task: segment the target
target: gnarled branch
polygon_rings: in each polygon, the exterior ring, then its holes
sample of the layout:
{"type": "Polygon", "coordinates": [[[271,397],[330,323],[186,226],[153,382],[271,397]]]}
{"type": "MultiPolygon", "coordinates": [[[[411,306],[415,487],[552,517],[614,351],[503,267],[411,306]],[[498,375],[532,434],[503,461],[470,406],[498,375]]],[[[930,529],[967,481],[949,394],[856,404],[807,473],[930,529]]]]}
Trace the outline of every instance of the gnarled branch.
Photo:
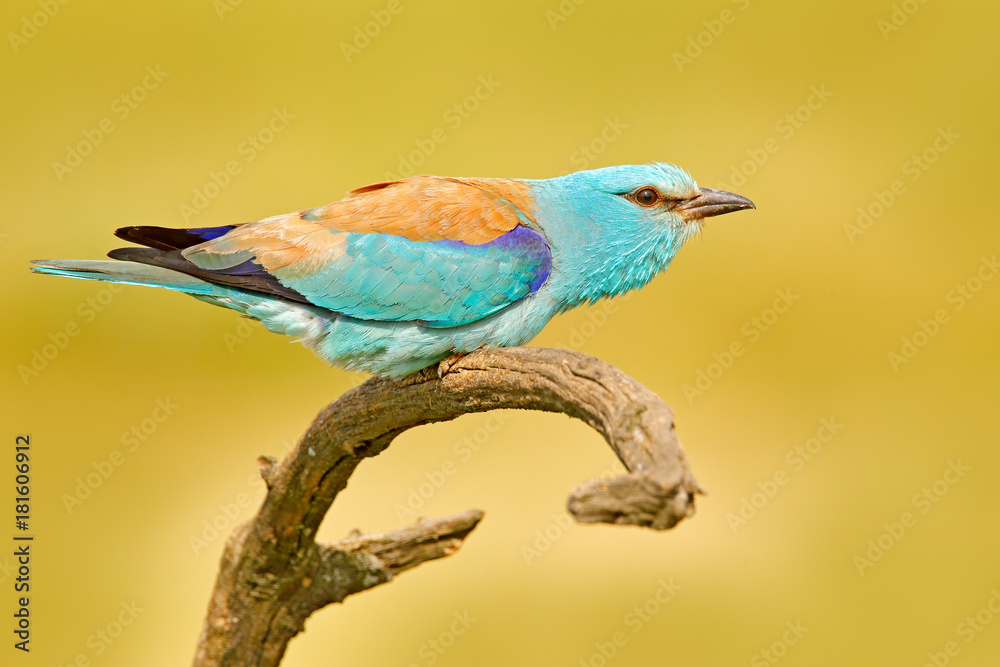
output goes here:
{"type": "Polygon", "coordinates": [[[690,471],[674,429],[672,412],[657,396],[608,363],[578,353],[544,348],[485,348],[458,359],[441,379],[434,366],[401,379],[372,378],[323,409],[290,455],[282,463],[263,456],[257,463],[269,490],[256,517],[238,527],[227,542],[194,663],[196,667],[231,665],[263,667],[278,665],[291,638],[302,631],[306,617],[323,606],[390,580],[396,574],[424,562],[453,554],[483,516],[477,509],[437,521],[424,519],[410,527],[379,534],[350,536],[333,544],[319,545],[313,539],[325,514],[361,460],[379,454],[402,432],[423,424],[450,420],[467,413],[513,408],[563,413],[586,422],[604,436],[629,473],[618,478],[586,481],[571,494],[567,507],[578,522],[627,524],[665,530],[694,513],[694,496],[701,491],[690,471]]]}

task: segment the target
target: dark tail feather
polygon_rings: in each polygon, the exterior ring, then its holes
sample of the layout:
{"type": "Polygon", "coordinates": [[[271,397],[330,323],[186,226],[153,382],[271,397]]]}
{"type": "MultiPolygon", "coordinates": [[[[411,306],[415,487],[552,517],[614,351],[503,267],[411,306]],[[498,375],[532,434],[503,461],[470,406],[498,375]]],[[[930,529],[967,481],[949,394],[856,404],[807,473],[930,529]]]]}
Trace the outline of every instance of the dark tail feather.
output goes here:
{"type": "Polygon", "coordinates": [[[113,250],[107,254],[113,259],[160,267],[189,275],[214,284],[302,303],[310,303],[303,295],[283,285],[260,266],[249,261],[224,270],[209,270],[199,267],[187,259],[182,253],[184,249],[222,236],[239,225],[226,225],[215,227],[180,229],[151,226],[133,226],[120,228],[114,233],[121,239],[143,245],[148,247],[128,247],[113,250]]]}
{"type": "MultiPolygon", "coordinates": [[[[259,265],[248,261],[226,270],[208,270],[200,268],[184,257],[179,249],[164,250],[152,248],[127,247],[112,250],[107,255],[113,259],[160,267],[186,274],[214,284],[302,303],[310,303],[302,294],[281,284],[278,280],[269,274],[259,265]]],[[[180,232],[189,230],[167,230],[180,232]]]]}
{"type": "Polygon", "coordinates": [[[167,228],[154,226],[132,226],[120,228],[115,231],[115,235],[124,240],[160,250],[168,251],[183,249],[210,240],[217,238],[235,229],[238,225],[227,225],[215,227],[182,229],[167,228]]]}

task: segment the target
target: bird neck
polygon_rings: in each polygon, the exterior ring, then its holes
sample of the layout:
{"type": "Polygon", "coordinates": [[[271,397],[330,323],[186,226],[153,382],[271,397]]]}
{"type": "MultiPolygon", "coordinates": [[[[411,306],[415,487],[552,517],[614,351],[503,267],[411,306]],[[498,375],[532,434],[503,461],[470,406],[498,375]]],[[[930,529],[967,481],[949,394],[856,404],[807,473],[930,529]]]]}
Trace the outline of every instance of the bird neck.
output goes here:
{"type": "Polygon", "coordinates": [[[533,193],[537,204],[536,217],[539,229],[549,244],[553,255],[553,267],[548,281],[552,293],[566,309],[607,297],[612,297],[642,287],[667,267],[679,249],[681,242],[676,233],[667,226],[636,225],[633,220],[623,219],[613,203],[570,196],[564,189],[536,187],[533,193]]]}

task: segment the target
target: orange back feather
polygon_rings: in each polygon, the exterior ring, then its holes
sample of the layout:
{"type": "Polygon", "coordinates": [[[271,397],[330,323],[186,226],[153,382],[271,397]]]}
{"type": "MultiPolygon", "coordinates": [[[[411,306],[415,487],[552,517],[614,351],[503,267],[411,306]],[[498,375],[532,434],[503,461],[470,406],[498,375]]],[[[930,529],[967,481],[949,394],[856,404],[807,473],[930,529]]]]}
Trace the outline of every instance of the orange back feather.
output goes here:
{"type": "Polygon", "coordinates": [[[419,241],[453,240],[473,245],[487,243],[523,224],[535,226],[534,208],[529,186],[522,181],[508,179],[417,177],[375,184],[353,190],[345,198],[322,207],[247,223],[220,237],[188,248],[182,253],[193,263],[207,269],[229,268],[254,257],[269,271],[311,258],[324,264],[343,252],[346,246],[346,233],[382,233],[419,241]]]}

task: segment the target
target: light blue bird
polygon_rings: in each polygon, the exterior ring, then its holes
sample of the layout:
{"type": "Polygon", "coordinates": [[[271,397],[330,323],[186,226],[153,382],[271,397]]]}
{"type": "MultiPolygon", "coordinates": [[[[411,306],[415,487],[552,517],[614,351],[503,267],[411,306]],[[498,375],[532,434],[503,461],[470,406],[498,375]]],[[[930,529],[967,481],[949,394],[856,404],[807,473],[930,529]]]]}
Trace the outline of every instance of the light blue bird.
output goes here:
{"type": "Polygon", "coordinates": [[[238,225],[190,229],[139,226],[117,229],[116,236],[141,245],[110,251],[111,260],[39,260],[32,270],[45,274],[169,288],[257,319],[270,331],[295,337],[332,365],[397,377],[487,345],[516,346],[530,342],[553,316],[580,305],[640,288],[667,267],[685,241],[700,231],[704,218],[755,206],[750,200],[736,194],[699,187],[683,169],[660,163],[594,169],[545,180],[416,177],[366,186],[329,205],[238,225]]]}

